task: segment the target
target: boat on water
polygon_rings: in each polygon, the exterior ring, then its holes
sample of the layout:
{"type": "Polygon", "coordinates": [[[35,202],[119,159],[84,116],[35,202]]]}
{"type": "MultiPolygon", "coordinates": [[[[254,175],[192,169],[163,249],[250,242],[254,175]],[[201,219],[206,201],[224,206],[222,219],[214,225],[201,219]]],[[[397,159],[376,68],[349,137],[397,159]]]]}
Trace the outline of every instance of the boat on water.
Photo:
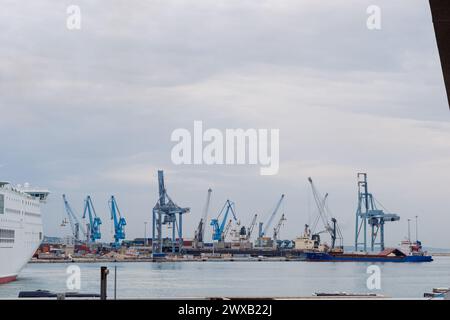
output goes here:
{"type": "Polygon", "coordinates": [[[377,253],[365,252],[343,253],[345,252],[304,252],[306,262],[307,261],[319,261],[342,262],[412,262],[429,262],[433,261],[433,258],[425,252],[418,254],[407,254],[399,249],[395,248],[389,248],[377,253]]]}
{"type": "Polygon", "coordinates": [[[304,236],[296,238],[295,247],[301,251],[300,255],[302,260],[309,261],[324,261],[341,262],[350,261],[373,262],[430,262],[434,259],[425,251],[423,251],[422,244],[418,239],[417,215],[416,218],[416,242],[411,242],[410,219],[408,219],[408,238],[401,242],[400,248],[385,248],[385,224],[388,222],[400,221],[400,216],[393,213],[388,213],[377,207],[379,203],[368,190],[367,173],[358,173],[358,204],[356,214],[355,252],[344,252],[344,248],[342,244],[342,235],[340,231],[336,220],[331,214],[325,204],[328,194],[322,197],[313,183],[311,178],[309,178],[312,188],[315,201],[318,208],[319,215],[316,221],[322,220],[324,225],[324,231],[316,232],[310,230],[308,225],[305,225],[304,236]],[[331,246],[321,243],[320,233],[329,233],[331,237],[331,246]],[[369,235],[371,242],[367,241],[369,235]],[[337,241],[341,242],[336,245],[337,241]]]}
{"type": "Polygon", "coordinates": [[[43,231],[41,215],[41,204],[45,202],[49,194],[48,190],[39,190],[30,188],[29,183],[22,186],[14,186],[7,182],[0,182],[0,284],[6,283],[15,280],[20,272],[36,251],[43,239],[43,231]]]}

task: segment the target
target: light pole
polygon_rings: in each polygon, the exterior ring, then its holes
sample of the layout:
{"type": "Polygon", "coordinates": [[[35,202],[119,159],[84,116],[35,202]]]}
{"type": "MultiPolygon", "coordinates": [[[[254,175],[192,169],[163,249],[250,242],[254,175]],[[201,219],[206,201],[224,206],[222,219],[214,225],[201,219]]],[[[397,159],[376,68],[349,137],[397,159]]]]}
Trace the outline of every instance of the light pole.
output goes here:
{"type": "Polygon", "coordinates": [[[144,246],[148,245],[147,244],[147,232],[146,234],[147,228],[147,222],[144,222],[144,246]]]}
{"type": "Polygon", "coordinates": [[[411,238],[410,227],[410,223],[411,219],[408,219],[408,240],[411,244],[411,238]]]}
{"type": "Polygon", "coordinates": [[[418,237],[419,239],[418,234],[418,217],[417,215],[415,216],[416,222],[415,220],[416,224],[416,244],[418,241],[418,237]]]}

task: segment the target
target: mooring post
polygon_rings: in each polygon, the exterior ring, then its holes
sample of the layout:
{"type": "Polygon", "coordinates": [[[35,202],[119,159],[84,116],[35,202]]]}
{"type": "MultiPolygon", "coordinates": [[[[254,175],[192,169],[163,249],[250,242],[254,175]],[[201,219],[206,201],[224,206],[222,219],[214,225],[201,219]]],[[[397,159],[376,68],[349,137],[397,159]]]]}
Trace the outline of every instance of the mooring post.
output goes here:
{"type": "Polygon", "coordinates": [[[57,293],[57,294],[56,297],[57,295],[57,300],[65,300],[65,293],[57,293]]]}
{"type": "Polygon", "coordinates": [[[117,298],[117,267],[115,264],[114,269],[114,300],[118,299],[117,298]]]}
{"type": "Polygon", "coordinates": [[[101,269],[101,280],[100,295],[100,299],[102,300],[106,300],[107,296],[107,277],[109,273],[109,271],[107,267],[106,266],[102,266],[101,269]]]}

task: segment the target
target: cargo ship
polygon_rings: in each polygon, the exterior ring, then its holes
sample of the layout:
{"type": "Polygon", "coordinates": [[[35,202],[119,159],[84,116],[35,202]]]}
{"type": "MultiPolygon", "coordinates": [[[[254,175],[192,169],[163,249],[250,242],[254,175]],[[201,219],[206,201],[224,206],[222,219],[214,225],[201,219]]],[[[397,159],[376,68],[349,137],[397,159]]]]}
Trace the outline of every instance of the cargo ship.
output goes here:
{"type": "Polygon", "coordinates": [[[378,208],[376,204],[380,204],[368,190],[368,182],[366,173],[358,173],[358,203],[356,215],[355,251],[347,253],[343,251],[342,240],[342,236],[335,218],[331,218],[332,224],[328,222],[331,216],[327,209],[323,204],[327,197],[321,197],[317,190],[312,183],[311,177],[309,180],[313,188],[314,195],[319,211],[319,215],[324,222],[325,231],[317,233],[311,233],[308,229],[308,225],[305,226],[305,233],[304,237],[297,240],[302,240],[299,246],[296,244],[296,248],[305,249],[301,254],[302,259],[308,261],[321,261],[344,262],[348,261],[375,262],[429,262],[433,261],[432,257],[422,249],[422,243],[417,239],[418,235],[417,228],[417,215],[416,218],[416,242],[411,242],[410,223],[410,219],[408,219],[408,235],[407,240],[402,241],[400,248],[385,248],[385,225],[389,222],[395,222],[400,220],[400,216],[394,213],[388,213],[378,208]],[[332,239],[331,247],[321,244],[319,234],[328,231],[332,239]],[[340,240],[340,245],[336,245],[336,240],[340,240]],[[367,232],[371,241],[367,241],[367,232]],[[379,248],[377,253],[376,248],[379,248]]]}
{"type": "Polygon", "coordinates": [[[317,261],[340,262],[429,262],[433,261],[432,257],[425,252],[416,252],[416,254],[408,254],[397,248],[390,248],[377,253],[361,252],[348,253],[340,252],[303,252],[306,261],[317,261]]]}
{"type": "Polygon", "coordinates": [[[22,269],[27,263],[33,255],[43,239],[43,232],[41,214],[40,208],[42,203],[46,201],[49,192],[45,190],[33,190],[27,183],[23,186],[14,186],[7,182],[0,182],[0,284],[6,283],[15,280],[22,269]]]}

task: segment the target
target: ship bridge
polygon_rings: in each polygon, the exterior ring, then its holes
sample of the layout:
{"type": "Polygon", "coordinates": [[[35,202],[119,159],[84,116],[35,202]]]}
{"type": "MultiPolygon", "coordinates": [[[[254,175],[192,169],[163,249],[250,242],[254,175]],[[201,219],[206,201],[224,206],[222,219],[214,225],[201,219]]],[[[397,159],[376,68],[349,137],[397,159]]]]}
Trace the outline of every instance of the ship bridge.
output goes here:
{"type": "Polygon", "coordinates": [[[23,192],[33,197],[38,198],[41,202],[45,202],[46,201],[48,196],[51,193],[47,190],[40,190],[35,189],[31,190],[23,190],[23,192]]]}
{"type": "Polygon", "coordinates": [[[49,190],[45,189],[32,188],[29,183],[26,183],[22,186],[18,186],[18,189],[22,192],[32,197],[37,198],[42,202],[44,202],[46,201],[49,194],[50,194],[49,190]]]}

